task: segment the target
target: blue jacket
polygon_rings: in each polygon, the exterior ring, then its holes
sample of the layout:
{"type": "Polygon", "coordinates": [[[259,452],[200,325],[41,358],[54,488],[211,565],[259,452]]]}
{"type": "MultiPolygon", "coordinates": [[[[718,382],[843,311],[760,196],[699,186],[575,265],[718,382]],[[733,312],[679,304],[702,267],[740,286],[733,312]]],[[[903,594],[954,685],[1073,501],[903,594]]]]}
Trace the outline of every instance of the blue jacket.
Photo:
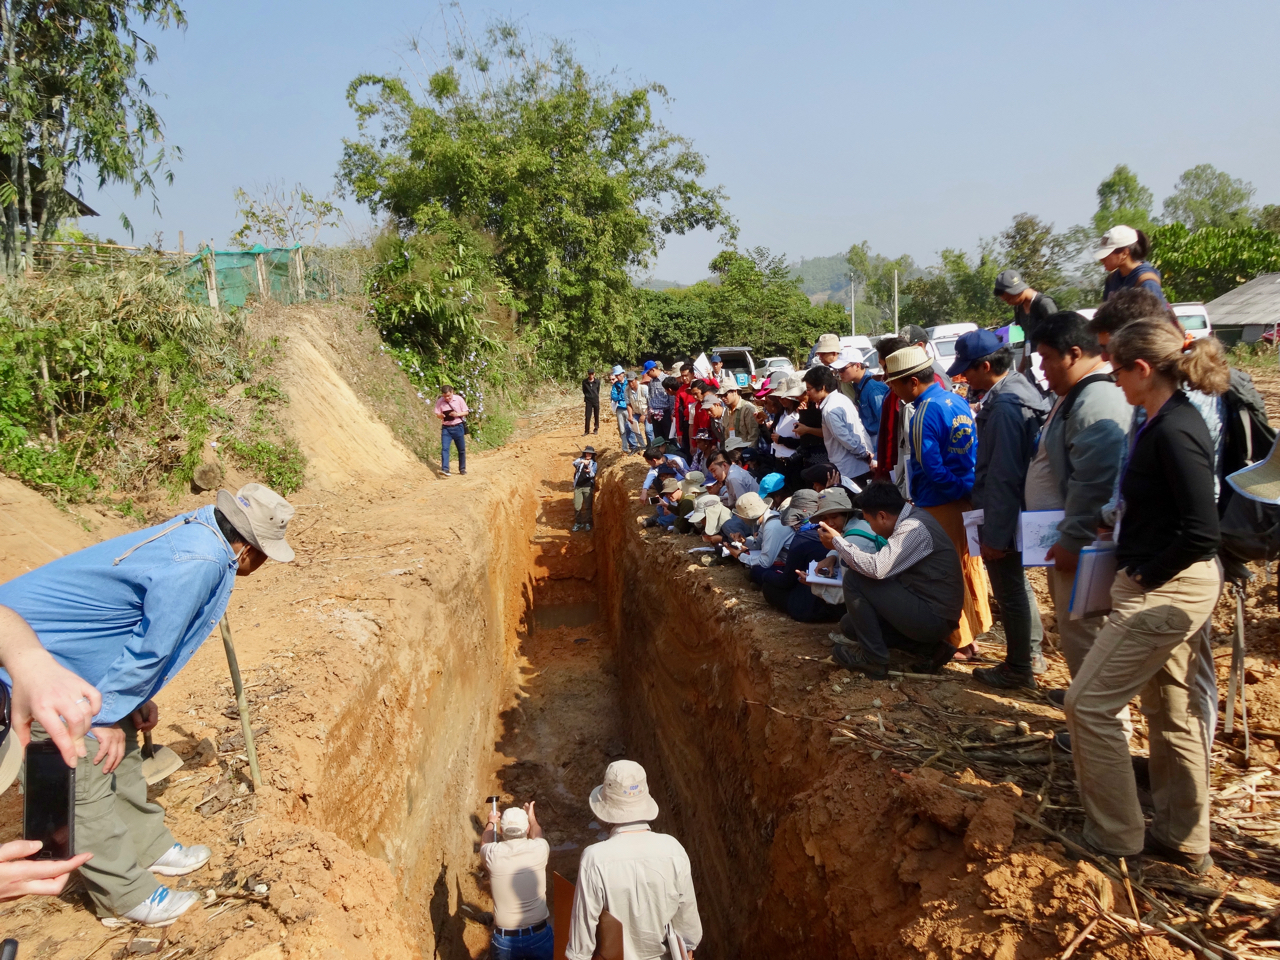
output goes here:
{"type": "MultiPolygon", "coordinates": [[[[109,540],[63,557],[0,585],[0,602],[25,618],[43,645],[60,664],[95,686],[102,693],[102,708],[93,723],[100,725],[115,723],[156,694],[184,666],[217,625],[228,604],[238,566],[231,548],[218,530],[211,505],[156,526],[109,540]]],[[[11,687],[9,675],[0,670],[0,681],[11,687]]]]}
{"type": "Polygon", "coordinates": [[[616,409],[623,409],[627,408],[626,389],[625,384],[616,382],[611,385],[610,394],[611,401],[616,409]]]}
{"type": "Polygon", "coordinates": [[[938,506],[968,497],[974,484],[977,444],[975,426],[968,403],[956,394],[945,390],[935,382],[916,400],[910,423],[910,483],[914,502],[921,507],[938,506]]]}
{"type": "Polygon", "coordinates": [[[855,387],[859,415],[865,430],[872,436],[878,434],[881,411],[885,397],[890,391],[888,384],[873,378],[866,373],[855,387]]]}

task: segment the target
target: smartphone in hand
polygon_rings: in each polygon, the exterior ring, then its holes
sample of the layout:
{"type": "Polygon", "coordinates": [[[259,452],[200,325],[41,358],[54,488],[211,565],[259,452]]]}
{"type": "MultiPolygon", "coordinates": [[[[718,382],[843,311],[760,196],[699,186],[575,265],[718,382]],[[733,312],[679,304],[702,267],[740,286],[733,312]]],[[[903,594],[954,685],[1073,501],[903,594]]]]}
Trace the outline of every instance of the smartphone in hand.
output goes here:
{"type": "Polygon", "coordinates": [[[52,740],[29,742],[25,754],[23,794],[24,839],[40,841],[43,846],[33,859],[64,860],[74,856],[75,768],[67,766],[58,747],[52,740]]]}

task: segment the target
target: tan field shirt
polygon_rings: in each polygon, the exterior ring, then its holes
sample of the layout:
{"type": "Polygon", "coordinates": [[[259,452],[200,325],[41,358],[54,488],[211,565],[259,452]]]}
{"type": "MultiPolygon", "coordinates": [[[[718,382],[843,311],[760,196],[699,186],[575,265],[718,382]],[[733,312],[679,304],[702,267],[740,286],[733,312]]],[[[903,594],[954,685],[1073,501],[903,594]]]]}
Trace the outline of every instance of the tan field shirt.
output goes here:
{"type": "Polygon", "coordinates": [[[482,844],[481,856],[490,875],[494,910],[494,922],[496,926],[510,929],[530,926],[548,918],[549,914],[546,902],[546,870],[551,849],[545,839],[523,838],[482,844]]]}

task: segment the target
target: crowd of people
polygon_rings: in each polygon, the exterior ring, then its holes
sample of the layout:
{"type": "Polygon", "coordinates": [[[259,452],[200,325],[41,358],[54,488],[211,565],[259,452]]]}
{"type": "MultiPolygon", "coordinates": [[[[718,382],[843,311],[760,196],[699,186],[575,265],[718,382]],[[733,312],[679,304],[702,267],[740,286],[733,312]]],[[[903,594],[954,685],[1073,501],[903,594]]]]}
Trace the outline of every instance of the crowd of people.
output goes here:
{"type": "Polygon", "coordinates": [[[1224,472],[1267,455],[1232,452],[1229,423],[1237,380],[1218,341],[1185,335],[1165,300],[1144,233],[1119,225],[1104,235],[1095,255],[1108,271],[1104,300],[1090,319],[1057,306],[1010,269],[999,274],[992,293],[1013,307],[1024,341],[982,329],[962,335],[946,368],[924,329],[910,326],[874,344],[882,374],[833,333],[818,338],[811,366],[801,376],[775,375],[755,389],[687,364],[647,361],[636,374],[614,366],[611,378],[622,448],[640,453],[649,465],[638,491],[648,526],[689,536],[719,564],[737,565],[773,607],[801,623],[833,622],[833,660],[877,680],[888,675],[891,648],[907,652],[913,672],[936,672],[953,660],[986,661],[971,672],[976,683],[1003,690],[1036,689],[1047,666],[1040,606],[1024,565],[1043,565],[1070,686],[1046,692],[1067,719],[1054,743],[1074,756],[1086,820],[1081,842],[1098,854],[1124,858],[1146,853],[1201,872],[1208,868],[1208,751],[1216,725],[1218,697],[1210,640],[1210,615],[1223,585],[1218,517],[1232,491],[1224,472]],[[1111,541],[1116,564],[1109,611],[1074,616],[1069,608],[1081,550],[1111,541]],[[1062,511],[1043,558],[1028,557],[1019,539],[1025,513],[1062,511]],[[1150,758],[1129,756],[1129,702],[1140,694],[1150,728],[1150,758]],[[999,618],[1005,653],[996,663],[982,656],[977,642],[999,618]],[[1139,805],[1139,786],[1150,793],[1155,815],[1148,826],[1139,805]]]}

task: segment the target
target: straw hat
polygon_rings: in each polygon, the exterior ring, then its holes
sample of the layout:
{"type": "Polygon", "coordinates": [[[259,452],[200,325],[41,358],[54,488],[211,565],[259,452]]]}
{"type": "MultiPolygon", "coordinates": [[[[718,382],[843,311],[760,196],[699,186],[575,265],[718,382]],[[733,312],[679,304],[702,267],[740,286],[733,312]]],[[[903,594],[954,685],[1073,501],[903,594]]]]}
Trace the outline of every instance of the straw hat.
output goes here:
{"type": "Polygon", "coordinates": [[[1226,480],[1237,492],[1252,500],[1280,505],[1280,443],[1275,443],[1266,459],[1229,475],[1226,480]]]}
{"type": "Polygon", "coordinates": [[[885,360],[885,380],[890,381],[921,373],[932,368],[932,361],[925,349],[917,345],[912,345],[894,352],[885,360]]]}
{"type": "Polygon", "coordinates": [[[618,760],[610,764],[605,772],[603,783],[595,788],[590,795],[589,804],[592,811],[601,821],[611,824],[619,824],[653,820],[657,817],[659,809],[649,792],[646,772],[640,764],[629,760],[618,760]]]}

